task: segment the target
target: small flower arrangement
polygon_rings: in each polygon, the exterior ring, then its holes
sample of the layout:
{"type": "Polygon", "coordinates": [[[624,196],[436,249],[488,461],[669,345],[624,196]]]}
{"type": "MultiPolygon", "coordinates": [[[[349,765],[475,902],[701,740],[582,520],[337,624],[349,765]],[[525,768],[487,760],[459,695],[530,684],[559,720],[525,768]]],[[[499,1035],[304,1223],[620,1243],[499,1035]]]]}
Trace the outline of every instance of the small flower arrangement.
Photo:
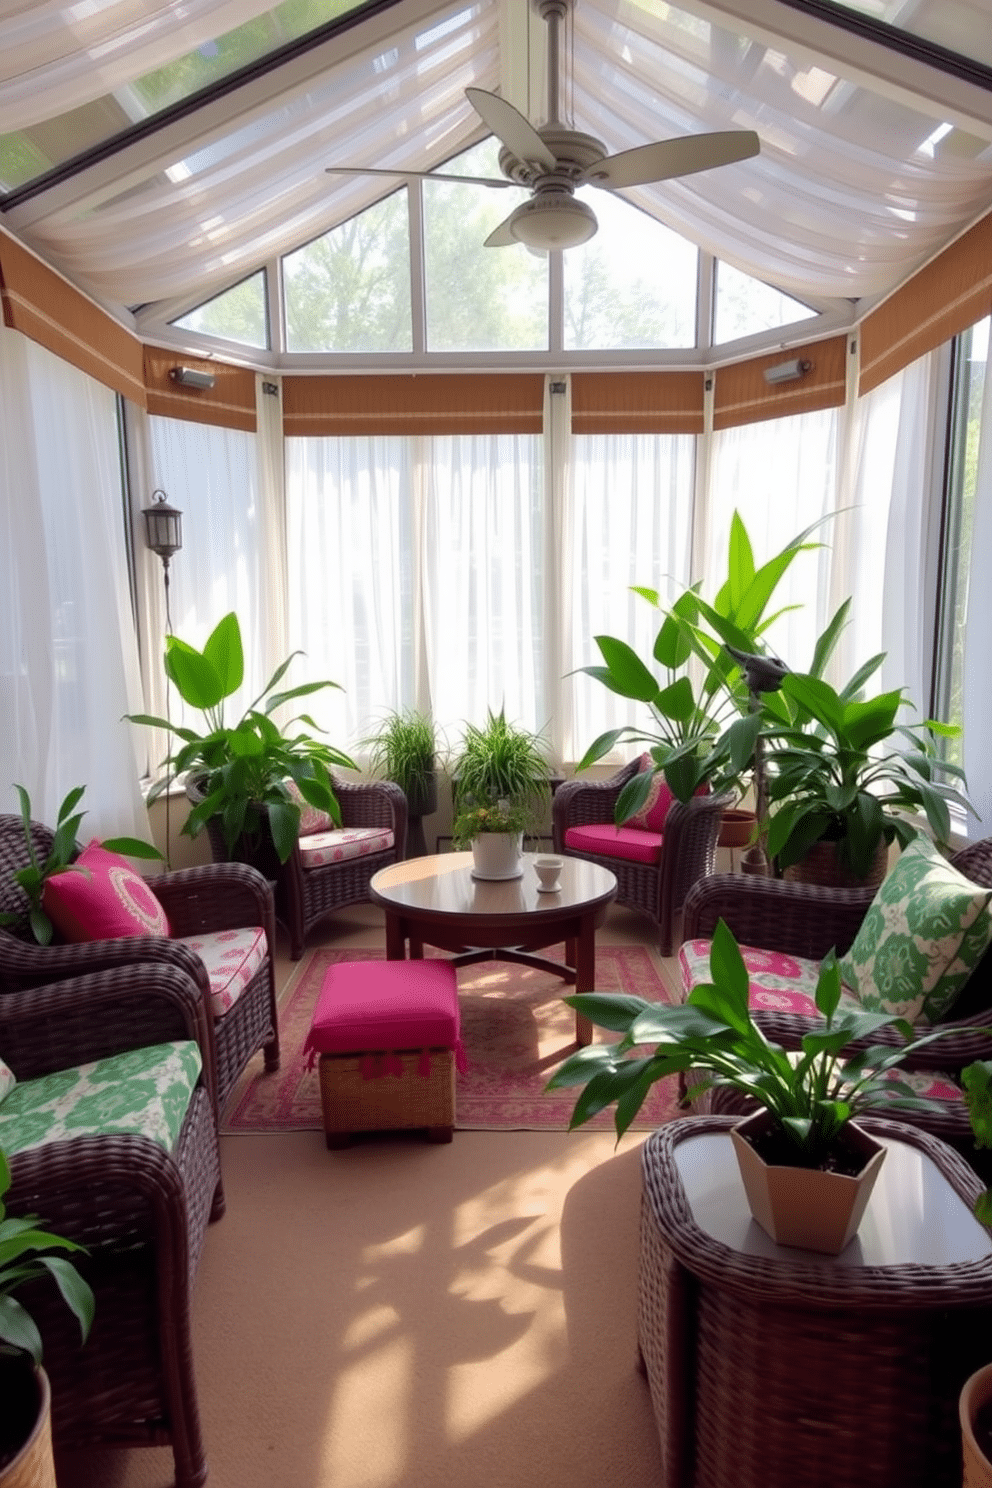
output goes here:
{"type": "Polygon", "coordinates": [[[454,848],[461,849],[469,846],[474,838],[485,833],[518,833],[526,831],[530,823],[530,816],[525,808],[504,799],[488,804],[465,803],[455,819],[452,830],[452,840],[454,848]]]}

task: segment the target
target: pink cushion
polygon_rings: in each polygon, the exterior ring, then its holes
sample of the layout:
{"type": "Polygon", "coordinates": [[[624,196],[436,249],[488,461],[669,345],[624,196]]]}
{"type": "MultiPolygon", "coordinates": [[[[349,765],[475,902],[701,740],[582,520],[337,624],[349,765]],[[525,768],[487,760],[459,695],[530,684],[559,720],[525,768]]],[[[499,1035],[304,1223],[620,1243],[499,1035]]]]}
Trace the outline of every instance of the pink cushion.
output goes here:
{"type": "Polygon", "coordinates": [[[660,860],[663,838],[661,833],[647,831],[640,828],[618,827],[611,824],[599,824],[593,823],[567,828],[564,839],[565,847],[579,852],[612,857],[649,864],[656,863],[660,860]]]}
{"type": "Polygon", "coordinates": [[[284,782],[291,798],[300,806],[301,811],[299,827],[299,837],[335,829],[336,825],[332,817],[327,813],[307,802],[294,779],[288,777],[284,782]]]}
{"type": "Polygon", "coordinates": [[[338,862],[344,862],[381,853],[394,846],[394,834],[392,829],[384,827],[370,827],[323,831],[314,831],[300,837],[299,843],[301,866],[305,870],[338,862]]]}
{"type": "Polygon", "coordinates": [[[331,966],[325,975],[304,1048],[313,1064],[314,1053],[348,1053],[452,1047],[460,1052],[460,1019],[455,968],[446,960],[433,958],[421,961],[366,961],[344,962],[331,966]]]}
{"type": "MultiPolygon", "coordinates": [[[[819,961],[741,944],[740,949],[749,978],[748,1005],[752,1012],[788,1013],[816,1019],[821,1017],[814,1000],[819,973],[819,961]]],[[[684,942],[678,951],[683,991],[686,996],[697,985],[710,982],[710,940],[701,938],[684,942]]],[[[858,999],[848,987],[842,987],[840,1009],[859,1007],[858,999]]]]}
{"type": "Polygon", "coordinates": [[[47,881],[43,894],[43,907],[61,936],[70,943],[129,937],[170,936],[170,926],[164,909],[145,880],[132,868],[124,857],[106,850],[94,839],[79,855],[75,867],[56,874],[47,881]]]}
{"type": "MultiPolygon", "coordinates": [[[[626,826],[661,833],[670,807],[674,798],[662,771],[658,770],[654,775],[645,805],[627,821],[626,826]]],[[[649,754],[643,754],[639,762],[638,774],[654,769],[654,764],[649,754]]]]}
{"type": "Polygon", "coordinates": [[[209,981],[211,1010],[214,1018],[220,1018],[230,1010],[250,986],[265,963],[268,955],[268,941],[264,929],[257,927],[241,927],[177,937],[177,943],[186,945],[199,956],[205,967],[209,981]]]}

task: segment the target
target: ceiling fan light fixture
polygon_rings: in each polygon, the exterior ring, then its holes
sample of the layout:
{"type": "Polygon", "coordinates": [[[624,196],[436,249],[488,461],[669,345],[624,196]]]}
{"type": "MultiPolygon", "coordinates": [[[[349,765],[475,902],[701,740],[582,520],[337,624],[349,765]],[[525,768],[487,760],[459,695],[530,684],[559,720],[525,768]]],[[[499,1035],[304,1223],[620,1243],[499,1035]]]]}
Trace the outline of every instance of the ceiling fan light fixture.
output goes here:
{"type": "Polygon", "coordinates": [[[587,241],[596,233],[598,225],[595,215],[587,204],[566,193],[539,193],[516,209],[510,220],[510,231],[516,240],[528,247],[542,251],[575,247],[587,241]]]}

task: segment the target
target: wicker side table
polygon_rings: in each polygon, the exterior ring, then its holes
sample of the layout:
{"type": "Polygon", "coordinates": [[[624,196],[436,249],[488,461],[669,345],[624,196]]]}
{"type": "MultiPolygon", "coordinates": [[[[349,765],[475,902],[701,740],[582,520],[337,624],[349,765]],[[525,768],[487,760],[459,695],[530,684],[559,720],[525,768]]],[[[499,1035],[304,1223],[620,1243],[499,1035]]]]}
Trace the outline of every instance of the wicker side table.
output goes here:
{"type": "Polygon", "coordinates": [[[890,1148],[859,1233],[838,1258],[776,1246],[750,1218],[727,1133],[736,1117],[694,1117],[672,1122],[650,1136],[643,1149],[639,1340],[659,1433],[667,1488],[936,1488],[958,1488],[962,1472],[956,1396],[969,1373],[992,1356],[992,1240],[969,1211],[982,1185],[959,1156],[927,1133],[880,1119],[864,1123],[890,1148]]]}

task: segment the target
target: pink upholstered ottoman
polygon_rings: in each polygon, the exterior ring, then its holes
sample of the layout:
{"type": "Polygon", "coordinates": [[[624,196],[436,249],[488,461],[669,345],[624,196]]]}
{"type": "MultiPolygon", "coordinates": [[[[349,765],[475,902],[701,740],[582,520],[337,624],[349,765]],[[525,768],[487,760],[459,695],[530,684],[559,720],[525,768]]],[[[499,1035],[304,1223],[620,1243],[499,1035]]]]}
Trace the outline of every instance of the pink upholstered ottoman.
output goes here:
{"type": "Polygon", "coordinates": [[[311,1069],[318,1059],[323,1119],[327,1145],[331,1148],[347,1146],[353,1133],[360,1131],[425,1128],[431,1141],[446,1142],[452,1139],[455,1114],[455,1068],[464,1068],[455,970],[449,962],[434,958],[421,961],[354,961],[332,965],[325,977],[305,1044],[311,1069]]]}

